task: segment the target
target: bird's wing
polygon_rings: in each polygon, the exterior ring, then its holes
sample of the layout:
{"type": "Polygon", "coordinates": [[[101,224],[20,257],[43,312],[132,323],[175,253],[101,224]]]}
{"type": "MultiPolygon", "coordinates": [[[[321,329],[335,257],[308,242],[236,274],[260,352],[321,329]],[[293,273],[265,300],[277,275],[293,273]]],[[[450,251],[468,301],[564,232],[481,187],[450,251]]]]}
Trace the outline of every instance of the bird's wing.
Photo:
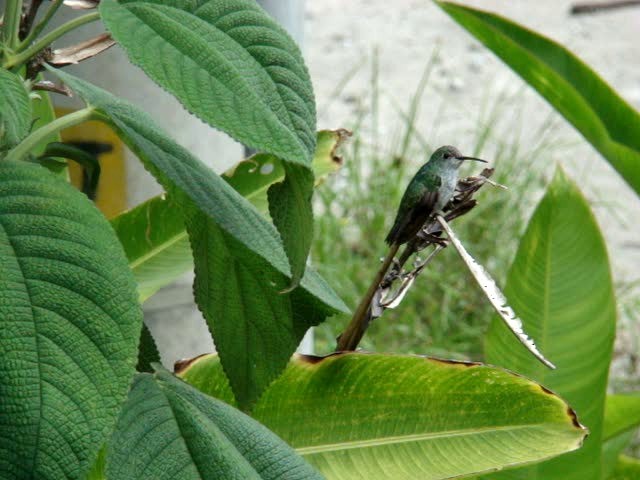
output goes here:
{"type": "MultiPolygon", "coordinates": [[[[423,212],[421,213],[427,216],[431,214],[438,200],[438,190],[433,190],[425,191],[420,200],[416,205],[415,209],[420,211],[415,213],[423,212]]],[[[438,188],[440,182],[438,178],[438,188]]]]}
{"type": "Polygon", "coordinates": [[[441,184],[439,176],[429,174],[429,178],[425,178],[426,182],[424,188],[414,190],[405,194],[401,204],[413,204],[414,206],[403,214],[398,213],[394,225],[385,239],[388,244],[397,243],[402,244],[407,242],[417,233],[433,210],[438,200],[438,190],[441,184]]]}

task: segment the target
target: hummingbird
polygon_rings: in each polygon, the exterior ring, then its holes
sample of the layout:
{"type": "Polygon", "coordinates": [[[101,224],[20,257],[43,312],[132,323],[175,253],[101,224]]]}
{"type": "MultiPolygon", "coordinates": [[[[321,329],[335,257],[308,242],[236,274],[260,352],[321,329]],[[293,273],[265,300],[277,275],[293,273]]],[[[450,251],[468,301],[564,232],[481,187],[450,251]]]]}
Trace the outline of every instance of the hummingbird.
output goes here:
{"type": "Polygon", "coordinates": [[[399,246],[407,242],[413,238],[431,216],[440,212],[449,202],[453,198],[458,179],[458,169],[464,160],[472,160],[487,163],[486,160],[462,155],[458,149],[452,146],[442,146],[433,152],[429,160],[418,171],[409,184],[403,195],[394,223],[385,240],[387,244],[399,246]]]}
{"type": "Polygon", "coordinates": [[[473,157],[463,156],[458,149],[452,146],[444,146],[437,149],[431,156],[428,162],[421,167],[411,181],[405,191],[392,228],[386,237],[386,241],[390,247],[388,252],[366,293],[358,305],[350,323],[344,333],[338,336],[337,351],[348,351],[355,350],[367,327],[368,321],[363,321],[370,310],[375,295],[400,246],[413,238],[429,218],[438,213],[447,205],[454,195],[457,184],[457,171],[464,160],[473,160],[488,163],[484,160],[473,157]]]}

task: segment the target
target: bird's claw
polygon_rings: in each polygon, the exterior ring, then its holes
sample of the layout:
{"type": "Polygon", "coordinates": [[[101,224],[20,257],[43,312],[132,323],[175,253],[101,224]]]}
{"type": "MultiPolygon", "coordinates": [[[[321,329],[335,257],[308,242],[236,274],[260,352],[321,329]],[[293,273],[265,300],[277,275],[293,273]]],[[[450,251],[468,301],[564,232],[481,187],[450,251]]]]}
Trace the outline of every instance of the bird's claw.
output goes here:
{"type": "Polygon", "coordinates": [[[436,237],[436,238],[434,241],[434,243],[443,248],[446,248],[448,245],[448,240],[440,237],[436,237]]]}
{"type": "Polygon", "coordinates": [[[420,249],[426,248],[430,244],[435,244],[440,246],[444,248],[448,245],[448,241],[446,238],[442,238],[439,234],[434,234],[430,233],[424,229],[418,233],[418,238],[422,241],[420,249]]]}

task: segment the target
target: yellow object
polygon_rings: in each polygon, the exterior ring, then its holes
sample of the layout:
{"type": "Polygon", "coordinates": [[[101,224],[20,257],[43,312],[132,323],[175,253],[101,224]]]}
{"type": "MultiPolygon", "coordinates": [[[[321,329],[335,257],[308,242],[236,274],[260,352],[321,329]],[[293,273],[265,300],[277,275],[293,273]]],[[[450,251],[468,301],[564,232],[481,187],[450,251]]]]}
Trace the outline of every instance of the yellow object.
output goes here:
{"type": "MultiPolygon", "coordinates": [[[[124,145],[114,132],[106,124],[95,121],[91,121],[64,130],[61,135],[63,142],[71,142],[82,148],[99,151],[97,155],[101,170],[95,201],[97,206],[107,218],[112,218],[126,209],[126,179],[124,149],[124,145]]],[[[69,161],[69,173],[72,184],[81,190],[83,181],[83,169],[75,162],[69,161]]],[[[71,112],[67,109],[56,108],[56,117],[71,112]]]]}

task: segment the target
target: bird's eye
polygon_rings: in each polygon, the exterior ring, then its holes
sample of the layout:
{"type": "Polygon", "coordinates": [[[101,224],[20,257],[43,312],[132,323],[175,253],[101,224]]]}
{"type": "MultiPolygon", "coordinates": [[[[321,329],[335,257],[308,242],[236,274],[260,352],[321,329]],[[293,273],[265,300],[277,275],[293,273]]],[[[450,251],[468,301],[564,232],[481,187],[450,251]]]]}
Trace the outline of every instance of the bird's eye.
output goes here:
{"type": "Polygon", "coordinates": [[[445,153],[444,156],[445,159],[449,159],[451,158],[451,154],[449,153],[445,153]]]}

